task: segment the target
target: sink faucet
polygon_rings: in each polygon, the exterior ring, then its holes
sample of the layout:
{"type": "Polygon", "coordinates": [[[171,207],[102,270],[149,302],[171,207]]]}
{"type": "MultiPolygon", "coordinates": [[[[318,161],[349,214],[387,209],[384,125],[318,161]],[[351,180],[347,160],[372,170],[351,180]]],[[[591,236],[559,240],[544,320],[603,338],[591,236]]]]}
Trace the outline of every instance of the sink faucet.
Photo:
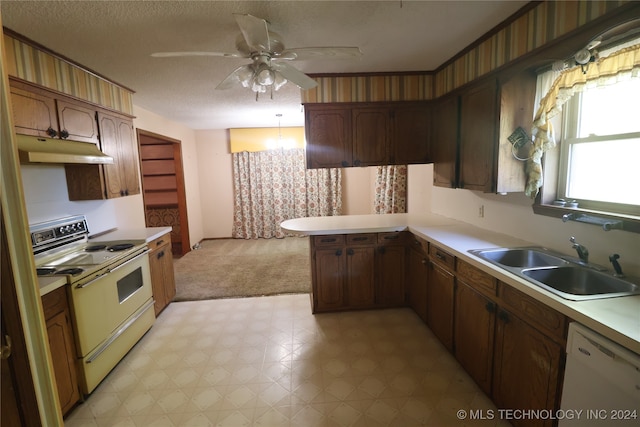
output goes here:
{"type": "Polygon", "coordinates": [[[625,277],[623,273],[620,265],[618,261],[616,261],[620,258],[619,254],[613,254],[609,256],[609,259],[615,271],[615,275],[614,276],[622,278],[625,277]]]}
{"type": "Polygon", "coordinates": [[[576,242],[575,236],[574,238],[573,236],[569,239],[572,244],[572,248],[576,250],[581,261],[585,263],[588,263],[588,259],[589,255],[588,249],[584,246],[576,242]]]}

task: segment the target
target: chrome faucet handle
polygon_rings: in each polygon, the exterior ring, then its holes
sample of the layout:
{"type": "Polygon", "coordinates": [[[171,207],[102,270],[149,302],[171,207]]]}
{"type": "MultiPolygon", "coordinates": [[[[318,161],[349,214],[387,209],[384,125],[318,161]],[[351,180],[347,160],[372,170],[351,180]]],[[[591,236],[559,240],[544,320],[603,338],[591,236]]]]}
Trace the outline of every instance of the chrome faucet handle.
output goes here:
{"type": "Polygon", "coordinates": [[[609,261],[611,262],[615,272],[615,276],[620,278],[625,277],[623,273],[620,265],[618,261],[616,261],[620,258],[620,254],[613,254],[609,256],[609,261]]]}
{"type": "Polygon", "coordinates": [[[588,263],[589,252],[587,248],[577,242],[574,236],[571,236],[569,240],[572,244],[572,248],[576,250],[581,261],[585,263],[588,263]]]}
{"type": "Polygon", "coordinates": [[[573,236],[571,236],[569,240],[571,243],[576,244],[577,244],[576,238],[573,236]]]}

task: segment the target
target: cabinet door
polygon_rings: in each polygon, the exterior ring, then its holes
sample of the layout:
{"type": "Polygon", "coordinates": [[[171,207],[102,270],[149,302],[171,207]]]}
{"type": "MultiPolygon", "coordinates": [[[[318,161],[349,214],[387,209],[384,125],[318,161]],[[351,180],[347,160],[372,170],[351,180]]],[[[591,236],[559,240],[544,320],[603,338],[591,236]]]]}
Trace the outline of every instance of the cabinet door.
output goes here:
{"type": "Polygon", "coordinates": [[[139,184],[138,165],[131,121],[129,120],[99,112],[98,117],[100,126],[101,144],[103,151],[114,158],[114,163],[109,165],[104,165],[104,170],[107,194],[107,198],[112,198],[136,194],[140,192],[139,184]]]}
{"type": "Polygon", "coordinates": [[[496,134],[498,125],[497,84],[496,80],[490,80],[477,86],[462,94],[461,99],[460,126],[460,143],[459,152],[460,160],[459,187],[471,190],[490,192],[495,190],[495,178],[494,174],[497,150],[496,134]]]}
{"type": "Polygon", "coordinates": [[[393,147],[393,152],[390,161],[391,164],[400,164],[427,163],[431,161],[429,151],[429,133],[431,130],[431,108],[427,105],[420,106],[416,106],[398,107],[393,110],[393,119],[392,134],[390,140],[393,147]]]}
{"type": "Polygon", "coordinates": [[[428,261],[425,252],[412,248],[409,251],[407,275],[409,305],[423,321],[427,322],[427,299],[428,261]]]}
{"type": "Polygon", "coordinates": [[[53,98],[14,87],[10,87],[15,131],[19,134],[39,136],[40,137],[57,137],[58,133],[58,126],[55,101],[53,98]]]}
{"type": "Polygon", "coordinates": [[[314,261],[314,296],[315,310],[320,311],[335,310],[343,307],[345,298],[344,295],[344,285],[346,270],[346,255],[343,248],[324,248],[315,250],[314,261]]]}
{"type": "Polygon", "coordinates": [[[458,140],[459,100],[457,96],[446,98],[438,103],[433,109],[432,118],[433,123],[429,149],[432,161],[434,162],[434,171],[433,184],[440,187],[455,188],[457,185],[456,155],[457,157],[458,140]]]}
{"type": "Polygon", "coordinates": [[[496,304],[489,299],[473,289],[458,278],[455,294],[455,316],[454,323],[455,357],[485,393],[490,394],[491,386],[496,304]]]}
{"type": "Polygon", "coordinates": [[[119,146],[119,162],[121,166],[122,180],[125,190],[125,195],[134,195],[140,193],[140,186],[138,168],[137,151],[137,144],[133,129],[133,124],[131,119],[116,118],[118,130],[119,146]]]}
{"type": "Polygon", "coordinates": [[[166,294],[164,283],[163,260],[164,252],[161,247],[152,251],[149,255],[149,260],[150,272],[154,302],[154,307],[156,316],[165,308],[166,294]]]}
{"type": "Polygon", "coordinates": [[[56,102],[60,132],[58,136],[62,139],[67,139],[76,141],[89,142],[99,144],[99,137],[96,116],[96,110],[73,102],[58,99],[56,102]]]}
{"type": "Polygon", "coordinates": [[[52,360],[59,400],[63,414],[68,413],[80,399],[80,395],[77,377],[76,362],[76,349],[65,287],[61,287],[43,296],[42,302],[46,323],[48,339],[52,360]]]}
{"type": "Polygon", "coordinates": [[[449,351],[452,351],[453,345],[453,316],[455,279],[453,274],[431,261],[430,266],[427,290],[427,323],[431,330],[449,351]]]}
{"type": "Polygon", "coordinates": [[[347,299],[346,304],[351,308],[357,308],[372,307],[375,300],[375,268],[374,263],[375,247],[371,246],[365,246],[361,247],[351,247],[346,249],[347,287],[347,299]]]}
{"type": "MultiPolygon", "coordinates": [[[[560,345],[554,342],[536,329],[512,314],[500,308],[496,325],[496,338],[493,383],[493,400],[499,408],[530,410],[555,410],[559,401],[560,365],[562,364],[563,350],[560,345]]],[[[553,425],[553,420],[527,419],[515,419],[511,421],[515,426],[549,426],[553,425]]]]}
{"type": "Polygon", "coordinates": [[[378,247],[377,256],[377,277],[378,283],[376,303],[380,306],[387,307],[395,307],[406,305],[405,287],[405,266],[406,250],[405,246],[393,245],[386,245],[378,247]]]}
{"type": "Polygon", "coordinates": [[[353,126],[353,166],[360,166],[384,165],[389,163],[388,143],[390,122],[389,109],[385,108],[357,108],[353,110],[352,122],[353,126]]]}
{"type": "Polygon", "coordinates": [[[323,168],[352,166],[351,110],[346,108],[317,107],[305,106],[305,128],[307,145],[306,149],[307,161],[307,168],[323,168]]]}

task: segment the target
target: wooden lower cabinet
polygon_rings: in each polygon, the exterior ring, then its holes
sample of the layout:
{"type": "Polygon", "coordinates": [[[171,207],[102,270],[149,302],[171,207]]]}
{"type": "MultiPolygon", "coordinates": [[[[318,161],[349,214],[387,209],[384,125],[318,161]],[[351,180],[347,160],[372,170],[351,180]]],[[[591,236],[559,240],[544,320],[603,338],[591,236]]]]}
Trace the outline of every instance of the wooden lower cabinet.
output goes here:
{"type": "Polygon", "coordinates": [[[344,259],[346,263],[346,299],[343,303],[352,308],[371,308],[375,302],[375,266],[373,261],[375,256],[375,247],[368,246],[362,247],[347,247],[345,253],[344,259]]]}
{"type": "Polygon", "coordinates": [[[431,330],[442,343],[449,351],[453,351],[453,332],[454,298],[455,275],[431,260],[429,271],[427,291],[427,324],[431,330]]]}
{"type": "Polygon", "coordinates": [[[458,279],[455,296],[454,336],[455,356],[458,361],[485,393],[491,395],[492,368],[496,311],[496,303],[475,290],[470,286],[458,279]]]}
{"type": "Polygon", "coordinates": [[[41,297],[46,324],[49,344],[59,399],[63,416],[67,414],[80,400],[80,394],[78,382],[76,362],[76,349],[71,321],[71,317],[67,298],[66,287],[61,287],[41,297]]]}
{"type": "Polygon", "coordinates": [[[407,279],[408,301],[409,305],[423,321],[427,322],[427,297],[428,275],[428,268],[429,264],[426,252],[419,246],[414,245],[408,250],[407,271],[407,279]]]}
{"type": "Polygon", "coordinates": [[[406,241],[409,236],[405,233],[390,232],[390,233],[378,233],[378,244],[376,256],[376,275],[377,279],[376,300],[376,305],[380,307],[400,307],[406,305],[405,277],[406,267],[406,241]]]}
{"type": "MultiPolygon", "coordinates": [[[[544,409],[553,411],[559,407],[560,388],[563,369],[563,361],[564,351],[563,347],[546,336],[541,332],[515,315],[501,308],[497,313],[498,319],[496,325],[494,365],[493,370],[493,388],[492,397],[498,408],[507,409],[537,410],[544,409]]],[[[510,422],[515,426],[553,426],[553,419],[515,419],[510,422]]]]}
{"type": "Polygon", "coordinates": [[[150,247],[149,260],[153,294],[155,305],[155,312],[156,316],[172,301],[176,294],[175,278],[174,274],[170,232],[151,241],[148,246],[150,247]]]}

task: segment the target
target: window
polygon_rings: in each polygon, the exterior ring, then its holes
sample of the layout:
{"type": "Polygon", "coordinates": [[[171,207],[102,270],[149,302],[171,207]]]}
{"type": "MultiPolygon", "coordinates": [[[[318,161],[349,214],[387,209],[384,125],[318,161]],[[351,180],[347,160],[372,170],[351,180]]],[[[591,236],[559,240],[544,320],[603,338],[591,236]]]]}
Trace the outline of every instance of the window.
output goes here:
{"type": "Polygon", "coordinates": [[[624,80],[612,85],[588,88],[576,95],[565,105],[563,129],[564,134],[561,146],[557,194],[558,198],[577,201],[581,208],[640,216],[640,190],[635,185],[640,182],[640,122],[637,118],[640,95],[640,78],[624,80]]]}

